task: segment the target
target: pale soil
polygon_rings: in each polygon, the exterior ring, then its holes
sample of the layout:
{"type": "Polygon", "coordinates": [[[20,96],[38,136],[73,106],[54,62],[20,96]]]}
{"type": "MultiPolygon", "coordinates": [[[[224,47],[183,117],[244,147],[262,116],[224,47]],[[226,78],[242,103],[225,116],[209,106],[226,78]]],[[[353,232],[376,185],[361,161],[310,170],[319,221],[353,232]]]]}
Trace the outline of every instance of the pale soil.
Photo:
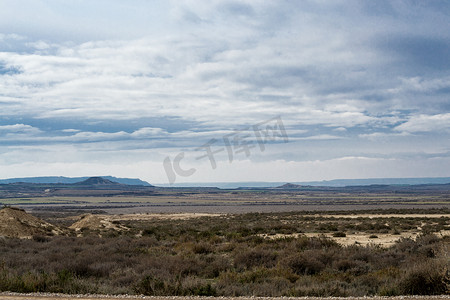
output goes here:
{"type": "MultiPolygon", "coordinates": [[[[140,214],[147,213],[152,214],[205,213],[237,214],[252,213],[271,213],[313,211],[321,212],[322,211],[349,211],[368,210],[391,209],[433,209],[450,208],[450,203],[436,204],[415,204],[411,203],[407,204],[387,204],[383,203],[375,204],[337,204],[333,205],[307,204],[266,204],[248,203],[232,204],[208,203],[204,204],[184,203],[122,203],[112,205],[107,203],[95,204],[88,204],[84,203],[72,203],[69,205],[71,209],[79,208],[85,211],[97,209],[100,209],[108,214],[140,214]]],[[[40,211],[46,211],[47,208],[49,212],[68,209],[66,204],[20,204],[20,207],[30,212],[37,208],[40,211]]]]}
{"type": "MultiPolygon", "coordinates": [[[[111,222],[116,221],[128,221],[151,220],[156,219],[171,220],[185,220],[194,218],[209,217],[215,217],[222,216],[225,214],[211,213],[155,213],[151,214],[150,212],[146,214],[125,214],[103,215],[99,214],[93,215],[99,219],[104,220],[111,222]]],[[[74,217],[70,217],[67,219],[74,220],[80,220],[79,215],[74,217]]]]}
{"type": "Polygon", "coordinates": [[[68,228],[74,229],[76,231],[80,231],[84,228],[92,229],[96,230],[97,229],[112,229],[118,231],[128,230],[129,229],[125,227],[118,224],[114,224],[111,220],[102,216],[97,215],[87,214],[88,215],[83,215],[77,218],[80,219],[73,224],[68,228]]]}
{"type": "MultiPolygon", "coordinates": [[[[205,217],[215,217],[226,216],[226,214],[212,213],[175,213],[169,214],[149,213],[147,214],[128,214],[106,215],[86,215],[67,218],[76,222],[68,228],[70,228],[80,232],[82,228],[87,228],[92,230],[111,229],[119,231],[129,230],[127,228],[113,221],[135,221],[158,220],[184,220],[205,217]]],[[[339,238],[332,237],[332,234],[310,233],[305,233],[306,236],[313,237],[324,235],[331,238],[340,244],[345,246],[355,244],[367,245],[368,244],[377,244],[384,247],[388,247],[392,245],[401,238],[414,238],[419,234],[415,232],[404,232],[398,235],[386,234],[376,234],[378,238],[369,238],[370,234],[362,233],[348,234],[347,237],[339,238]]],[[[325,218],[349,219],[364,218],[370,219],[377,218],[433,218],[450,217],[450,214],[425,215],[417,214],[361,214],[351,215],[315,214],[310,217],[325,218]]],[[[273,235],[263,234],[262,237],[273,239],[291,237],[297,237],[303,234],[277,234],[273,235]]],[[[437,234],[442,236],[450,234],[450,230],[443,230],[437,234]]]]}
{"type": "Polygon", "coordinates": [[[166,220],[183,220],[208,216],[213,217],[222,216],[219,214],[193,213],[180,213],[178,214],[135,214],[113,215],[96,215],[88,214],[80,216],[72,217],[67,218],[76,222],[69,227],[69,228],[74,230],[80,232],[84,229],[97,230],[108,230],[110,229],[118,231],[126,231],[130,229],[115,222],[116,221],[141,221],[158,219],[159,220],[165,219],[166,220]]]}
{"type": "MultiPolygon", "coordinates": [[[[96,215],[94,216],[102,220],[111,222],[116,221],[151,220],[155,219],[170,220],[185,220],[194,218],[209,217],[217,217],[227,215],[223,213],[147,213],[145,214],[125,214],[103,215],[96,215]]],[[[449,217],[450,219],[450,214],[435,214],[437,215],[429,214],[430,215],[420,214],[363,214],[349,215],[315,214],[309,216],[313,217],[324,218],[340,218],[351,219],[356,218],[370,218],[368,219],[377,218],[434,218],[449,217]]],[[[74,220],[78,220],[81,218],[77,216],[78,217],[69,217],[69,219],[74,220]]]]}
{"type": "Polygon", "coordinates": [[[146,220],[159,219],[180,220],[184,220],[196,218],[207,217],[215,217],[222,216],[225,214],[211,213],[176,213],[172,214],[130,214],[105,216],[112,221],[117,220],[117,221],[134,220],[146,220]]]}
{"type": "MultiPolygon", "coordinates": [[[[147,214],[130,214],[108,215],[103,215],[101,216],[112,221],[116,220],[120,221],[125,220],[144,220],[159,219],[182,220],[204,217],[215,217],[227,215],[223,213],[166,213],[168,214],[160,213],[149,213],[147,214]]],[[[310,216],[314,217],[325,218],[351,218],[349,219],[358,218],[370,218],[368,219],[377,218],[439,218],[446,217],[450,218],[450,214],[357,214],[351,215],[315,214],[310,216]]]]}
{"type": "Polygon", "coordinates": [[[24,212],[25,211],[9,208],[4,208],[0,210],[0,236],[12,237],[21,238],[26,238],[30,239],[34,235],[46,235],[50,233],[54,235],[62,234],[64,232],[55,226],[24,212]]]}
{"type": "MultiPolygon", "coordinates": [[[[382,247],[389,247],[393,245],[402,238],[410,238],[414,239],[420,234],[416,232],[404,232],[398,235],[376,233],[377,238],[370,238],[371,234],[363,233],[349,234],[345,237],[333,237],[331,233],[305,233],[283,234],[276,234],[272,235],[266,234],[260,234],[259,236],[270,239],[280,239],[292,237],[297,238],[301,236],[313,237],[317,237],[324,236],[332,239],[341,245],[346,246],[357,244],[362,245],[366,245],[373,244],[378,245],[382,247]]],[[[439,236],[450,236],[450,230],[443,230],[435,234],[439,236]]]]}
{"type": "Polygon", "coordinates": [[[381,299],[404,300],[412,299],[423,300],[433,300],[450,299],[450,296],[446,295],[436,296],[408,296],[386,297],[323,297],[325,298],[317,297],[300,297],[296,298],[292,297],[222,297],[181,297],[171,296],[167,297],[151,296],[130,296],[126,295],[120,296],[90,295],[71,295],[49,294],[26,294],[2,293],[0,295],[0,299],[9,300],[16,300],[33,299],[42,300],[65,299],[69,300],[72,299],[86,300],[101,299],[140,299],[163,300],[199,300],[204,299],[219,300],[273,300],[288,299],[297,300],[303,299],[308,300],[331,299],[358,300],[368,300],[372,299],[376,300],[381,299]]]}
{"type": "Polygon", "coordinates": [[[375,218],[440,218],[445,217],[450,218],[450,214],[349,214],[343,215],[335,214],[337,215],[329,214],[314,214],[313,217],[332,218],[343,218],[347,219],[366,218],[372,219],[375,218]]]}

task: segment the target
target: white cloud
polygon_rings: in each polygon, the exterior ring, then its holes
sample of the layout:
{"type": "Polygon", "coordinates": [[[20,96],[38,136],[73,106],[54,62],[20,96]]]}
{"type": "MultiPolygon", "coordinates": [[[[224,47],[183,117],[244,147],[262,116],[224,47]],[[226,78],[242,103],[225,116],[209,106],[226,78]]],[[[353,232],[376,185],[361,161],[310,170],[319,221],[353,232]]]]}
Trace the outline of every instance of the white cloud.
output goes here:
{"type": "Polygon", "coordinates": [[[394,128],[398,131],[411,132],[428,132],[433,131],[437,133],[444,133],[450,131],[450,112],[445,114],[429,115],[421,115],[413,116],[406,122],[394,128]]]}
{"type": "Polygon", "coordinates": [[[311,136],[301,137],[297,137],[291,138],[291,141],[296,140],[296,141],[307,140],[330,140],[343,139],[343,137],[341,136],[332,135],[326,134],[322,134],[320,135],[311,136]]]}
{"type": "Polygon", "coordinates": [[[441,89],[450,88],[450,77],[438,78],[433,78],[429,79],[415,76],[411,78],[401,78],[402,84],[401,88],[397,89],[396,92],[408,91],[409,92],[423,92],[421,93],[429,92],[433,92],[441,89]]]}
{"type": "Polygon", "coordinates": [[[407,132],[396,133],[398,132],[391,133],[393,132],[375,132],[373,133],[369,133],[361,134],[357,135],[361,138],[363,138],[373,140],[389,138],[396,138],[401,137],[408,136],[411,134],[407,132]]]}
{"type": "MultiPolygon", "coordinates": [[[[448,4],[440,3],[437,8],[430,3],[417,5],[407,2],[385,3],[333,1],[321,2],[214,1],[210,2],[186,1],[81,1],[60,3],[54,0],[28,3],[16,0],[0,4],[0,45],[0,132],[7,146],[0,146],[0,150],[9,153],[11,146],[33,145],[63,147],[71,145],[82,153],[125,151],[153,148],[169,152],[197,146],[211,138],[221,139],[225,135],[276,116],[281,116],[293,146],[281,145],[271,159],[279,159],[280,165],[289,166],[288,160],[324,161],[341,157],[358,157],[374,156],[398,158],[408,143],[420,145],[437,135],[449,135],[448,97],[450,89],[448,51],[449,32],[440,30],[448,24],[448,4]],[[380,139],[387,145],[378,149],[380,139]],[[303,159],[297,152],[309,157],[303,159]]],[[[426,143],[430,152],[445,152],[447,144],[426,143]]],[[[90,159],[84,155],[78,160],[82,164],[90,159]]],[[[15,158],[4,155],[5,163],[15,158]]],[[[272,163],[264,167],[278,169],[272,163]]],[[[374,163],[381,165],[385,162],[378,160],[374,163]]],[[[226,176],[233,176],[231,168],[226,176]]]]}
{"type": "Polygon", "coordinates": [[[6,125],[0,126],[0,138],[4,141],[15,139],[24,140],[31,138],[34,136],[42,134],[43,132],[39,129],[29,125],[21,124],[16,124],[12,125],[6,125]]]}
{"type": "MultiPolygon", "coordinates": [[[[253,77],[258,75],[260,69],[268,68],[268,79],[258,79],[269,83],[273,72],[272,67],[276,62],[269,60],[274,51],[255,48],[247,48],[236,61],[236,56],[220,56],[221,49],[217,49],[219,55],[214,62],[203,62],[203,55],[210,55],[209,40],[198,41],[201,48],[185,49],[183,43],[179,45],[187,56],[181,58],[175,49],[170,49],[175,41],[156,41],[141,39],[133,41],[86,43],[74,48],[72,53],[61,54],[20,54],[0,53],[0,59],[11,65],[19,66],[22,73],[0,80],[0,84],[4,89],[6,95],[19,99],[28,113],[32,113],[41,118],[72,117],[91,119],[131,119],[151,116],[174,117],[211,124],[229,124],[234,121],[235,125],[257,121],[278,114],[285,114],[285,118],[297,111],[299,116],[291,115],[296,120],[306,124],[328,124],[334,126],[353,126],[371,121],[373,117],[368,116],[359,109],[348,105],[330,104],[323,108],[315,106],[300,106],[289,103],[283,104],[275,100],[261,100],[257,90],[249,92],[248,88],[254,89],[253,77]],[[240,63],[243,58],[246,63],[240,63]],[[152,46],[156,42],[158,47],[152,46]]],[[[278,62],[287,69],[277,67],[281,77],[290,78],[288,60],[284,58],[278,62]]],[[[6,110],[3,114],[14,113],[6,110]]],[[[297,83],[291,87],[295,91],[297,83]]],[[[291,51],[287,48],[281,51],[291,51]]]]}
{"type": "Polygon", "coordinates": [[[28,43],[26,45],[30,47],[32,47],[38,50],[46,50],[50,48],[52,46],[50,45],[44,41],[40,40],[40,41],[28,43]]]}
{"type": "Polygon", "coordinates": [[[0,41],[14,40],[17,41],[25,40],[26,38],[27,37],[23,36],[13,33],[4,34],[6,33],[0,33],[0,41]]]}
{"type": "Polygon", "coordinates": [[[29,125],[21,124],[15,124],[13,125],[4,125],[0,126],[0,131],[15,132],[39,132],[39,130],[29,125]]]}

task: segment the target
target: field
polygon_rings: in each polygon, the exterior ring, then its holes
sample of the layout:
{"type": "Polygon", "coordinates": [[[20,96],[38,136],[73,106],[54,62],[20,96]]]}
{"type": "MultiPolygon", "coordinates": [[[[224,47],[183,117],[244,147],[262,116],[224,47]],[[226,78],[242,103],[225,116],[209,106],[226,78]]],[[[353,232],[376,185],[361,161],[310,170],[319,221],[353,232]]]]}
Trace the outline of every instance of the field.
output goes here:
{"type": "Polygon", "coordinates": [[[110,190],[57,189],[8,186],[4,194],[13,195],[0,200],[3,205],[24,208],[33,217],[21,210],[6,208],[0,211],[0,247],[0,291],[27,293],[99,294],[160,296],[283,297],[344,297],[423,295],[449,295],[450,243],[450,191],[440,186],[431,189],[419,187],[413,189],[384,187],[304,190],[270,190],[166,189],[148,188],[135,191],[128,188],[114,191],[110,190]]]}
{"type": "MultiPolygon", "coordinates": [[[[89,212],[98,211],[111,214],[132,213],[232,213],[271,212],[347,210],[355,210],[416,208],[420,209],[450,207],[450,194],[449,190],[428,192],[419,191],[409,192],[405,191],[397,192],[382,191],[378,192],[358,191],[317,191],[227,190],[176,189],[170,190],[165,189],[151,192],[156,195],[138,196],[123,195],[107,196],[97,196],[92,193],[88,196],[45,196],[2,198],[0,204],[19,206],[30,211],[56,211],[60,212],[81,211],[89,212]]],[[[108,191],[102,190],[107,195],[108,191]]]]}
{"type": "Polygon", "coordinates": [[[450,213],[448,209],[433,209],[429,210],[365,211],[329,212],[325,213],[309,212],[231,214],[145,214],[117,215],[87,214],[81,216],[42,212],[40,216],[64,230],[65,234],[52,236],[35,234],[31,239],[4,238],[0,240],[0,290],[25,293],[42,292],[73,294],[141,294],[155,296],[173,295],[180,296],[263,296],[268,297],[291,296],[389,296],[415,294],[430,295],[448,294],[450,239],[449,235],[450,213]]]}
{"type": "Polygon", "coordinates": [[[39,184],[21,183],[0,185],[0,204],[6,205],[19,206],[29,211],[42,212],[54,211],[67,213],[76,212],[89,212],[110,214],[135,213],[234,213],[306,211],[392,209],[415,208],[422,209],[450,207],[450,184],[413,185],[409,186],[395,185],[381,185],[338,187],[322,187],[286,185],[276,188],[249,188],[235,189],[199,188],[167,188],[148,186],[138,186],[122,185],[100,178],[94,177],[80,183],[70,184],[39,184]]]}

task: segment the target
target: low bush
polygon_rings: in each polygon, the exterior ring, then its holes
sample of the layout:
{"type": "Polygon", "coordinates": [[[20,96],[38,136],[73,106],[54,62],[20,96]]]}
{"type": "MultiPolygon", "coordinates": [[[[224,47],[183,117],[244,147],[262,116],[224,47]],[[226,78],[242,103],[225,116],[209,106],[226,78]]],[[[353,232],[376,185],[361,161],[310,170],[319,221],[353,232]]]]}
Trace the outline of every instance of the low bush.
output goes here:
{"type": "Polygon", "coordinates": [[[414,295],[435,295],[448,294],[450,291],[450,277],[448,267],[444,267],[443,263],[440,265],[435,262],[433,263],[422,263],[414,266],[406,271],[406,273],[399,282],[399,287],[401,294],[414,295]]]}
{"type": "MultiPolygon", "coordinates": [[[[390,248],[354,245],[345,247],[325,236],[311,237],[303,236],[283,238],[263,238],[260,234],[297,232],[302,229],[299,222],[311,222],[311,217],[285,213],[280,215],[272,214],[255,214],[231,216],[215,219],[175,220],[152,220],[144,222],[123,222],[131,230],[118,235],[100,237],[95,233],[80,237],[45,237],[37,236],[30,240],[0,239],[0,291],[120,294],[221,296],[356,296],[417,294],[448,294],[449,279],[447,254],[450,239],[428,234],[421,235],[416,239],[402,239],[390,248]]],[[[338,221],[333,220],[337,229],[344,228],[338,221]]],[[[341,231],[332,231],[337,235],[341,231]]]]}

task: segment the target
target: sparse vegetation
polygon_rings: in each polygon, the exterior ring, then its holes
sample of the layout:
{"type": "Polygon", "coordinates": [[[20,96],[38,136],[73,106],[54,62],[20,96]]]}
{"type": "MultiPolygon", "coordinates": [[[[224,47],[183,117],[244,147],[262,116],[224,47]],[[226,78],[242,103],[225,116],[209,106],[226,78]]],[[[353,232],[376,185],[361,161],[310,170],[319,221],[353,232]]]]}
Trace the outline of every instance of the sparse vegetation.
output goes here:
{"type": "MultiPolygon", "coordinates": [[[[166,219],[115,221],[112,228],[87,228],[78,232],[79,237],[71,236],[51,236],[35,235],[32,239],[0,238],[0,291],[123,294],[229,296],[351,296],[424,294],[428,295],[449,293],[449,260],[450,237],[435,235],[427,232],[419,234],[417,238],[402,238],[391,247],[381,247],[374,244],[365,246],[355,245],[343,246],[323,234],[346,236],[357,226],[365,229],[366,237],[384,232],[387,223],[390,231],[400,230],[402,222],[395,218],[376,218],[336,219],[297,213],[229,215],[191,219],[166,219]],[[305,232],[323,233],[314,237],[305,236],[305,232]],[[122,227],[128,230],[115,230],[122,227]]],[[[428,225],[432,229],[447,228],[448,221],[423,218],[405,219],[405,229],[428,225]]]]}

